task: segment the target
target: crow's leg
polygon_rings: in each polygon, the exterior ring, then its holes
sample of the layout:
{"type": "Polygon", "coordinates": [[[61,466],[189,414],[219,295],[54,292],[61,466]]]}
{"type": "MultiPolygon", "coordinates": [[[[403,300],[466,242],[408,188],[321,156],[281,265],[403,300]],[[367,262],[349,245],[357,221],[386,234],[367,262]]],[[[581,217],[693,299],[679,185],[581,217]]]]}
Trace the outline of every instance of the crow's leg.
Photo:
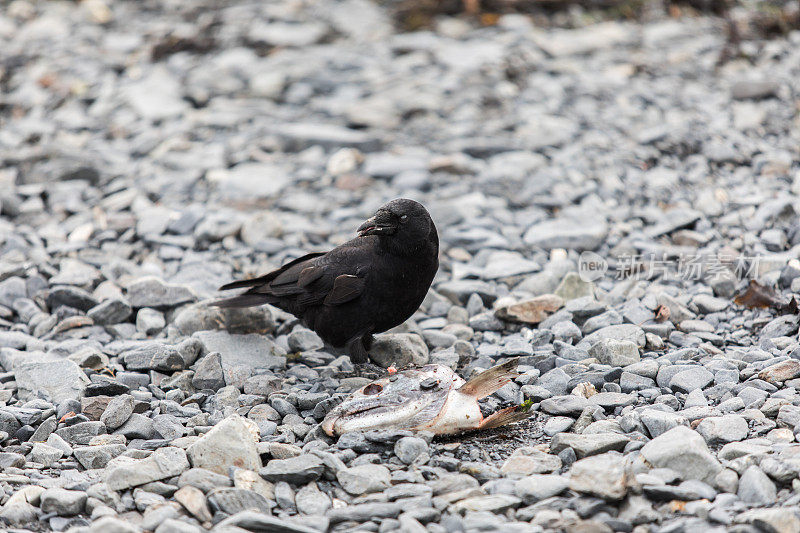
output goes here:
{"type": "Polygon", "coordinates": [[[346,344],[346,348],[349,354],[351,361],[356,365],[367,363],[369,360],[369,355],[364,342],[364,335],[359,335],[349,340],[346,344]]]}
{"type": "Polygon", "coordinates": [[[362,377],[366,377],[374,379],[382,376],[386,371],[382,368],[369,362],[369,355],[368,351],[372,343],[373,338],[371,334],[367,333],[353,338],[347,342],[346,347],[353,363],[355,367],[355,374],[362,377]]]}

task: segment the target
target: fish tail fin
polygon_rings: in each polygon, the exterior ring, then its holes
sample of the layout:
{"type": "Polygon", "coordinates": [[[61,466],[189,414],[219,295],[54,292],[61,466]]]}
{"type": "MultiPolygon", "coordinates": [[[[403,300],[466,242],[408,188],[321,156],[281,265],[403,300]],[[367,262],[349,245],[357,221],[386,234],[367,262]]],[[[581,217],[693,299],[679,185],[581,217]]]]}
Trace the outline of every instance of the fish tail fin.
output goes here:
{"type": "Polygon", "coordinates": [[[478,429],[486,429],[500,427],[515,422],[524,420],[530,417],[532,413],[523,404],[503,409],[485,418],[480,425],[478,429]]]}
{"type": "Polygon", "coordinates": [[[249,293],[245,293],[234,297],[215,301],[211,305],[222,308],[237,308],[259,306],[270,302],[270,296],[263,294],[249,293]]]}
{"type": "Polygon", "coordinates": [[[479,374],[471,379],[459,388],[459,392],[481,399],[488,396],[519,375],[516,369],[520,358],[515,357],[506,362],[491,368],[479,374]]]}

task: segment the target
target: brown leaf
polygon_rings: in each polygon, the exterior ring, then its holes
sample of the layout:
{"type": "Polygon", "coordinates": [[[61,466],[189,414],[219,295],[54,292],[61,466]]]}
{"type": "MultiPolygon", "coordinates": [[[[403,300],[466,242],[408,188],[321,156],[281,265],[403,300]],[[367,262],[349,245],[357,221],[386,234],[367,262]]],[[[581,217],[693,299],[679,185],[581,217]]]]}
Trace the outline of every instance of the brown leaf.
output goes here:
{"type": "Polygon", "coordinates": [[[668,307],[664,305],[659,305],[655,313],[655,322],[662,323],[668,320],[670,316],[670,311],[668,307]]]}
{"type": "Polygon", "coordinates": [[[761,284],[754,280],[750,280],[749,286],[745,292],[735,297],[734,301],[736,304],[750,308],[766,308],[771,307],[779,309],[785,304],[773,288],[761,284]]]}
{"type": "Polygon", "coordinates": [[[481,25],[486,26],[496,26],[500,19],[500,15],[496,13],[482,13],[480,16],[480,21],[481,25]]]}
{"type": "Polygon", "coordinates": [[[544,320],[559,309],[564,305],[564,300],[559,296],[552,294],[545,294],[534,298],[497,309],[496,316],[502,320],[531,324],[537,324],[544,320]]]}

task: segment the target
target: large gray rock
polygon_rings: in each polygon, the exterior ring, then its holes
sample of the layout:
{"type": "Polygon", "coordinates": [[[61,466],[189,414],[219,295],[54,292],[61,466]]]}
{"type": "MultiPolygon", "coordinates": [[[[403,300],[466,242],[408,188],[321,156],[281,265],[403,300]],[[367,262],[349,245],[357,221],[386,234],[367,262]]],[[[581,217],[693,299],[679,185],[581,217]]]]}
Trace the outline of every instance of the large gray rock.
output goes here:
{"type": "Polygon", "coordinates": [[[325,493],[320,491],[316,483],[312,482],[299,489],[295,496],[295,503],[298,510],[301,514],[312,515],[323,515],[332,505],[330,497],[325,493]]]}
{"type": "Polygon", "coordinates": [[[285,481],[291,484],[304,484],[308,482],[317,480],[322,474],[323,470],[323,464],[322,460],[314,455],[304,454],[295,457],[284,459],[274,459],[268,462],[266,466],[259,470],[260,475],[265,479],[272,482],[285,481]]]}
{"type": "Polygon", "coordinates": [[[336,473],[337,479],[344,490],[350,494],[355,495],[360,495],[369,493],[382,491],[390,486],[391,479],[389,471],[387,468],[381,465],[369,464],[365,464],[349,468],[341,469],[336,473]]]}
{"type": "Polygon", "coordinates": [[[191,335],[197,331],[210,330],[224,330],[230,333],[239,334],[257,333],[264,334],[274,331],[274,322],[269,308],[265,306],[248,308],[224,308],[212,306],[205,302],[201,302],[183,307],[178,311],[172,323],[185,335],[191,335]]]}
{"type": "Polygon", "coordinates": [[[214,169],[208,172],[208,180],[216,185],[221,195],[226,198],[237,199],[260,197],[269,197],[275,195],[292,182],[291,172],[283,165],[269,163],[243,162],[229,169],[214,169]]]}
{"type": "Polygon", "coordinates": [[[769,478],[758,466],[750,465],[740,477],[737,494],[740,499],[746,503],[765,506],[774,504],[776,499],[777,491],[775,484],[769,478]]]}
{"type": "MultiPolygon", "coordinates": [[[[277,533],[319,533],[320,529],[307,526],[269,515],[259,512],[247,510],[235,514],[227,518],[216,524],[215,529],[221,531],[225,531],[229,529],[233,531],[245,530],[250,531],[259,531],[277,533]]],[[[327,531],[327,522],[323,519],[317,521],[317,524],[323,524],[327,531]]]]}
{"type": "Polygon", "coordinates": [[[562,465],[562,461],[557,455],[551,454],[533,447],[522,447],[515,450],[503,464],[500,471],[507,475],[513,476],[549,473],[560,469],[562,465]]]}
{"type": "Polygon", "coordinates": [[[148,74],[140,79],[126,86],[123,95],[124,99],[138,115],[148,120],[160,120],[181,115],[188,107],[188,103],[181,98],[182,93],[180,85],[175,76],[163,66],[148,70],[148,74]]]}
{"type": "Polygon", "coordinates": [[[107,430],[104,424],[98,421],[90,421],[86,422],[80,422],[76,424],[60,428],[54,433],[70,444],[88,445],[92,438],[98,435],[105,434],[107,430]]]}
{"type": "Polygon", "coordinates": [[[545,221],[533,225],[526,232],[523,238],[526,244],[548,250],[559,248],[573,249],[580,251],[597,249],[602,243],[608,231],[607,223],[601,220],[592,221],[560,218],[545,221]]]}
{"type": "Polygon", "coordinates": [[[76,447],[73,451],[75,457],[85,469],[96,469],[105,468],[112,459],[119,456],[127,450],[125,444],[106,444],[104,445],[95,445],[76,447]]]}
{"type": "Polygon", "coordinates": [[[618,324],[604,327],[584,337],[576,346],[589,350],[597,342],[605,339],[622,340],[630,341],[640,348],[645,346],[646,339],[644,330],[639,326],[632,324],[618,324]]]}
{"type": "Polygon", "coordinates": [[[585,457],[593,455],[600,454],[610,451],[623,451],[630,439],[624,435],[613,433],[581,434],[567,433],[558,433],[551,439],[550,449],[552,454],[558,454],[567,448],[572,448],[579,459],[585,457]]]}
{"type": "Polygon", "coordinates": [[[597,359],[599,363],[617,367],[621,367],[638,363],[640,360],[639,348],[636,344],[628,340],[618,340],[609,338],[600,340],[589,348],[589,354],[597,359]]]}
{"type": "Polygon", "coordinates": [[[745,418],[741,416],[731,414],[718,417],[705,417],[695,429],[706,441],[710,445],[726,444],[730,442],[739,441],[746,439],[748,434],[749,429],[748,424],[745,418]]]}
{"type": "Polygon", "coordinates": [[[108,404],[100,417],[100,421],[103,422],[108,430],[114,430],[120,427],[130,418],[133,413],[134,407],[134,398],[130,395],[126,394],[114,397],[108,404]]]}
{"type": "Polygon", "coordinates": [[[43,464],[45,467],[49,467],[64,455],[63,450],[54,447],[41,442],[36,442],[30,452],[30,460],[34,462],[43,464]]]}
{"type": "Polygon", "coordinates": [[[252,470],[258,470],[262,465],[256,445],[259,441],[258,428],[254,422],[239,415],[232,415],[222,420],[203,436],[187,448],[187,455],[193,467],[205,469],[220,474],[227,474],[232,466],[252,470]]]}
{"type": "Polygon", "coordinates": [[[455,514],[465,514],[469,512],[478,512],[501,513],[510,508],[516,507],[521,503],[521,499],[513,495],[498,493],[499,494],[481,495],[477,495],[463,499],[450,506],[448,510],[455,514]]]}
{"type": "Polygon", "coordinates": [[[87,500],[87,495],[84,491],[68,490],[61,488],[52,488],[44,491],[41,495],[41,500],[40,507],[43,513],[55,513],[60,516],[74,516],[83,512],[85,504],[87,500]]]}
{"type": "Polygon", "coordinates": [[[155,437],[153,420],[147,416],[137,413],[133,413],[124,424],[114,431],[114,433],[123,435],[129,439],[150,439],[155,437]]]}
{"type": "Polygon", "coordinates": [[[642,457],[649,463],[655,467],[662,468],[669,468],[681,474],[682,479],[698,479],[709,484],[713,483],[715,475],[723,468],[709,450],[703,437],[688,427],[680,425],[666,432],[647,443],[641,450],[642,457]]]}
{"type": "Polygon", "coordinates": [[[17,453],[11,452],[0,452],[0,468],[5,469],[10,467],[19,468],[24,466],[26,462],[25,456],[17,453]]]}
{"type": "Polygon", "coordinates": [[[671,378],[669,382],[669,387],[674,390],[679,392],[688,393],[695,390],[704,388],[713,382],[714,376],[709,370],[701,366],[696,366],[680,371],[671,378]]]}
{"type": "Polygon", "coordinates": [[[515,494],[522,499],[524,504],[528,505],[547,498],[558,495],[566,490],[569,486],[569,479],[558,475],[550,475],[534,474],[522,478],[517,481],[514,488],[515,494]]]}
{"type": "Polygon", "coordinates": [[[156,308],[165,308],[174,307],[183,303],[191,302],[197,299],[197,297],[192,290],[185,286],[168,284],[162,280],[152,276],[142,278],[138,279],[129,284],[127,288],[127,297],[131,306],[135,308],[147,307],[156,308]]]}
{"type": "Polygon", "coordinates": [[[232,334],[225,331],[198,331],[192,337],[199,339],[204,346],[207,352],[216,352],[220,354],[222,368],[226,385],[242,388],[246,380],[260,369],[268,370],[281,369],[286,366],[285,352],[271,340],[263,335],[251,334],[244,335],[232,334]]]}
{"type": "Polygon", "coordinates": [[[222,359],[220,354],[216,352],[207,353],[194,367],[194,375],[192,379],[192,385],[199,390],[208,389],[215,391],[225,386],[225,378],[222,366],[222,359]]]}
{"type": "Polygon", "coordinates": [[[88,533],[141,533],[142,529],[141,528],[126,521],[117,518],[113,516],[103,516],[92,522],[88,533]]]}
{"type": "Polygon", "coordinates": [[[136,326],[137,330],[146,334],[147,335],[154,335],[163,329],[166,324],[163,313],[150,308],[141,308],[137,314],[136,319],[136,326]]]}
{"type": "Polygon", "coordinates": [[[191,468],[180,475],[178,482],[178,487],[191,486],[197,488],[203,492],[206,493],[216,488],[232,486],[232,482],[228,475],[222,475],[203,468],[191,468]]]}
{"type": "Polygon", "coordinates": [[[25,283],[25,280],[17,276],[13,276],[1,281],[0,282],[0,304],[8,308],[12,308],[13,305],[18,299],[27,298],[27,291],[25,283]]]}
{"type": "Polygon", "coordinates": [[[171,373],[184,368],[185,362],[177,348],[173,346],[157,343],[147,344],[121,353],[120,356],[128,370],[142,371],[143,370],[155,370],[167,373],[171,373]]]}
{"type": "Polygon", "coordinates": [[[370,357],[374,363],[382,367],[387,368],[394,363],[397,368],[404,368],[411,365],[420,366],[427,364],[429,359],[429,351],[427,345],[419,335],[412,333],[389,333],[375,336],[369,352],[370,357]]]}
{"type": "Polygon", "coordinates": [[[97,325],[106,325],[117,324],[125,321],[132,315],[132,308],[128,301],[120,297],[105,300],[96,306],[90,309],[87,314],[97,325]]]}
{"type": "Polygon", "coordinates": [[[268,514],[270,507],[269,501],[262,495],[257,492],[251,490],[236,488],[217,488],[208,493],[208,501],[212,511],[220,511],[227,514],[233,514],[247,510],[257,510],[268,514]]]}
{"type": "Polygon", "coordinates": [[[682,425],[688,425],[688,419],[680,414],[672,412],[649,408],[643,408],[639,414],[640,419],[642,423],[647,429],[651,437],[655,438],[676,427],[682,425]]]}
{"type": "Polygon", "coordinates": [[[800,531],[800,516],[795,508],[791,507],[760,509],[751,509],[738,514],[735,518],[736,523],[754,524],[761,531],[765,531],[779,533],[787,533],[800,531]]]}
{"type": "Polygon", "coordinates": [[[118,491],[179,475],[190,466],[184,450],[176,447],[163,447],[157,449],[147,458],[136,460],[120,457],[107,467],[104,473],[104,480],[110,489],[118,491]]]}
{"type": "Polygon", "coordinates": [[[620,500],[626,496],[628,484],[628,479],[625,469],[625,462],[622,455],[614,453],[606,453],[601,455],[597,455],[578,460],[571,466],[569,474],[569,488],[577,492],[593,495],[608,500],[620,500]]]}
{"type": "Polygon", "coordinates": [[[586,398],[574,395],[564,395],[560,396],[555,396],[544,400],[539,404],[542,411],[551,415],[562,416],[572,416],[577,418],[589,404],[586,398]]]}
{"type": "Polygon", "coordinates": [[[595,287],[593,282],[584,280],[577,272],[568,272],[563,278],[554,292],[555,295],[561,298],[566,302],[568,302],[575,299],[594,296],[595,287]]]}
{"type": "Polygon", "coordinates": [[[418,437],[409,436],[407,437],[403,437],[396,442],[394,446],[395,455],[405,464],[412,464],[422,453],[425,458],[426,457],[429,449],[427,442],[425,440],[418,437]]]}
{"type": "Polygon", "coordinates": [[[785,381],[799,377],[800,377],[800,362],[796,359],[787,359],[764,369],[758,374],[759,378],[774,384],[779,384],[785,381]]]}
{"type": "Polygon", "coordinates": [[[63,286],[54,286],[49,289],[46,297],[46,301],[49,308],[54,311],[61,306],[66,306],[75,308],[85,312],[96,306],[98,302],[91,294],[84,290],[77,287],[63,286]]]}
{"type": "Polygon", "coordinates": [[[341,147],[352,147],[364,152],[372,152],[380,149],[382,143],[379,139],[365,132],[328,124],[316,123],[288,123],[275,126],[275,131],[283,141],[284,149],[288,151],[301,151],[311,146],[319,145],[326,149],[331,149],[341,147]]]}
{"type": "Polygon", "coordinates": [[[35,361],[23,363],[16,367],[15,372],[19,398],[23,400],[31,399],[43,395],[56,404],[69,400],[79,400],[90,381],[85,374],[76,363],[68,359],[49,361],[35,361]]]}

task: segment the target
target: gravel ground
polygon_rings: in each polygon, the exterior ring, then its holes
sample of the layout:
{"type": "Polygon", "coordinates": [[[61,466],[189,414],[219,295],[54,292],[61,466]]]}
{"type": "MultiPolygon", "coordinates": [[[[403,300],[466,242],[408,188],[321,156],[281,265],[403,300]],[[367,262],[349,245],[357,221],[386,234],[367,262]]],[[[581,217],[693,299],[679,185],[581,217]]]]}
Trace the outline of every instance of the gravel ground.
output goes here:
{"type": "Polygon", "coordinates": [[[507,15],[488,28],[446,17],[428,31],[397,33],[386,10],[366,0],[306,2],[17,2],[0,9],[0,520],[10,531],[137,532],[472,532],[800,532],[800,351],[796,294],[800,291],[800,182],[798,109],[800,88],[800,33],[742,45],[740,56],[719,66],[725,24],[713,18],[661,19],[642,24],[607,22],[575,30],[535,28],[525,16],[507,15]],[[208,306],[218,286],[238,276],[260,274],[302,253],[341,244],[383,201],[404,195],[425,203],[438,226],[442,245],[441,269],[423,306],[409,322],[380,337],[371,356],[380,365],[432,362],[453,366],[465,378],[516,355],[523,375],[484,401],[486,411],[532,399],[532,419],[497,430],[444,438],[398,430],[352,433],[330,440],[317,425],[338,398],[363,384],[346,357],[326,349],[317,336],[275,308],[223,311],[208,306]]]}

